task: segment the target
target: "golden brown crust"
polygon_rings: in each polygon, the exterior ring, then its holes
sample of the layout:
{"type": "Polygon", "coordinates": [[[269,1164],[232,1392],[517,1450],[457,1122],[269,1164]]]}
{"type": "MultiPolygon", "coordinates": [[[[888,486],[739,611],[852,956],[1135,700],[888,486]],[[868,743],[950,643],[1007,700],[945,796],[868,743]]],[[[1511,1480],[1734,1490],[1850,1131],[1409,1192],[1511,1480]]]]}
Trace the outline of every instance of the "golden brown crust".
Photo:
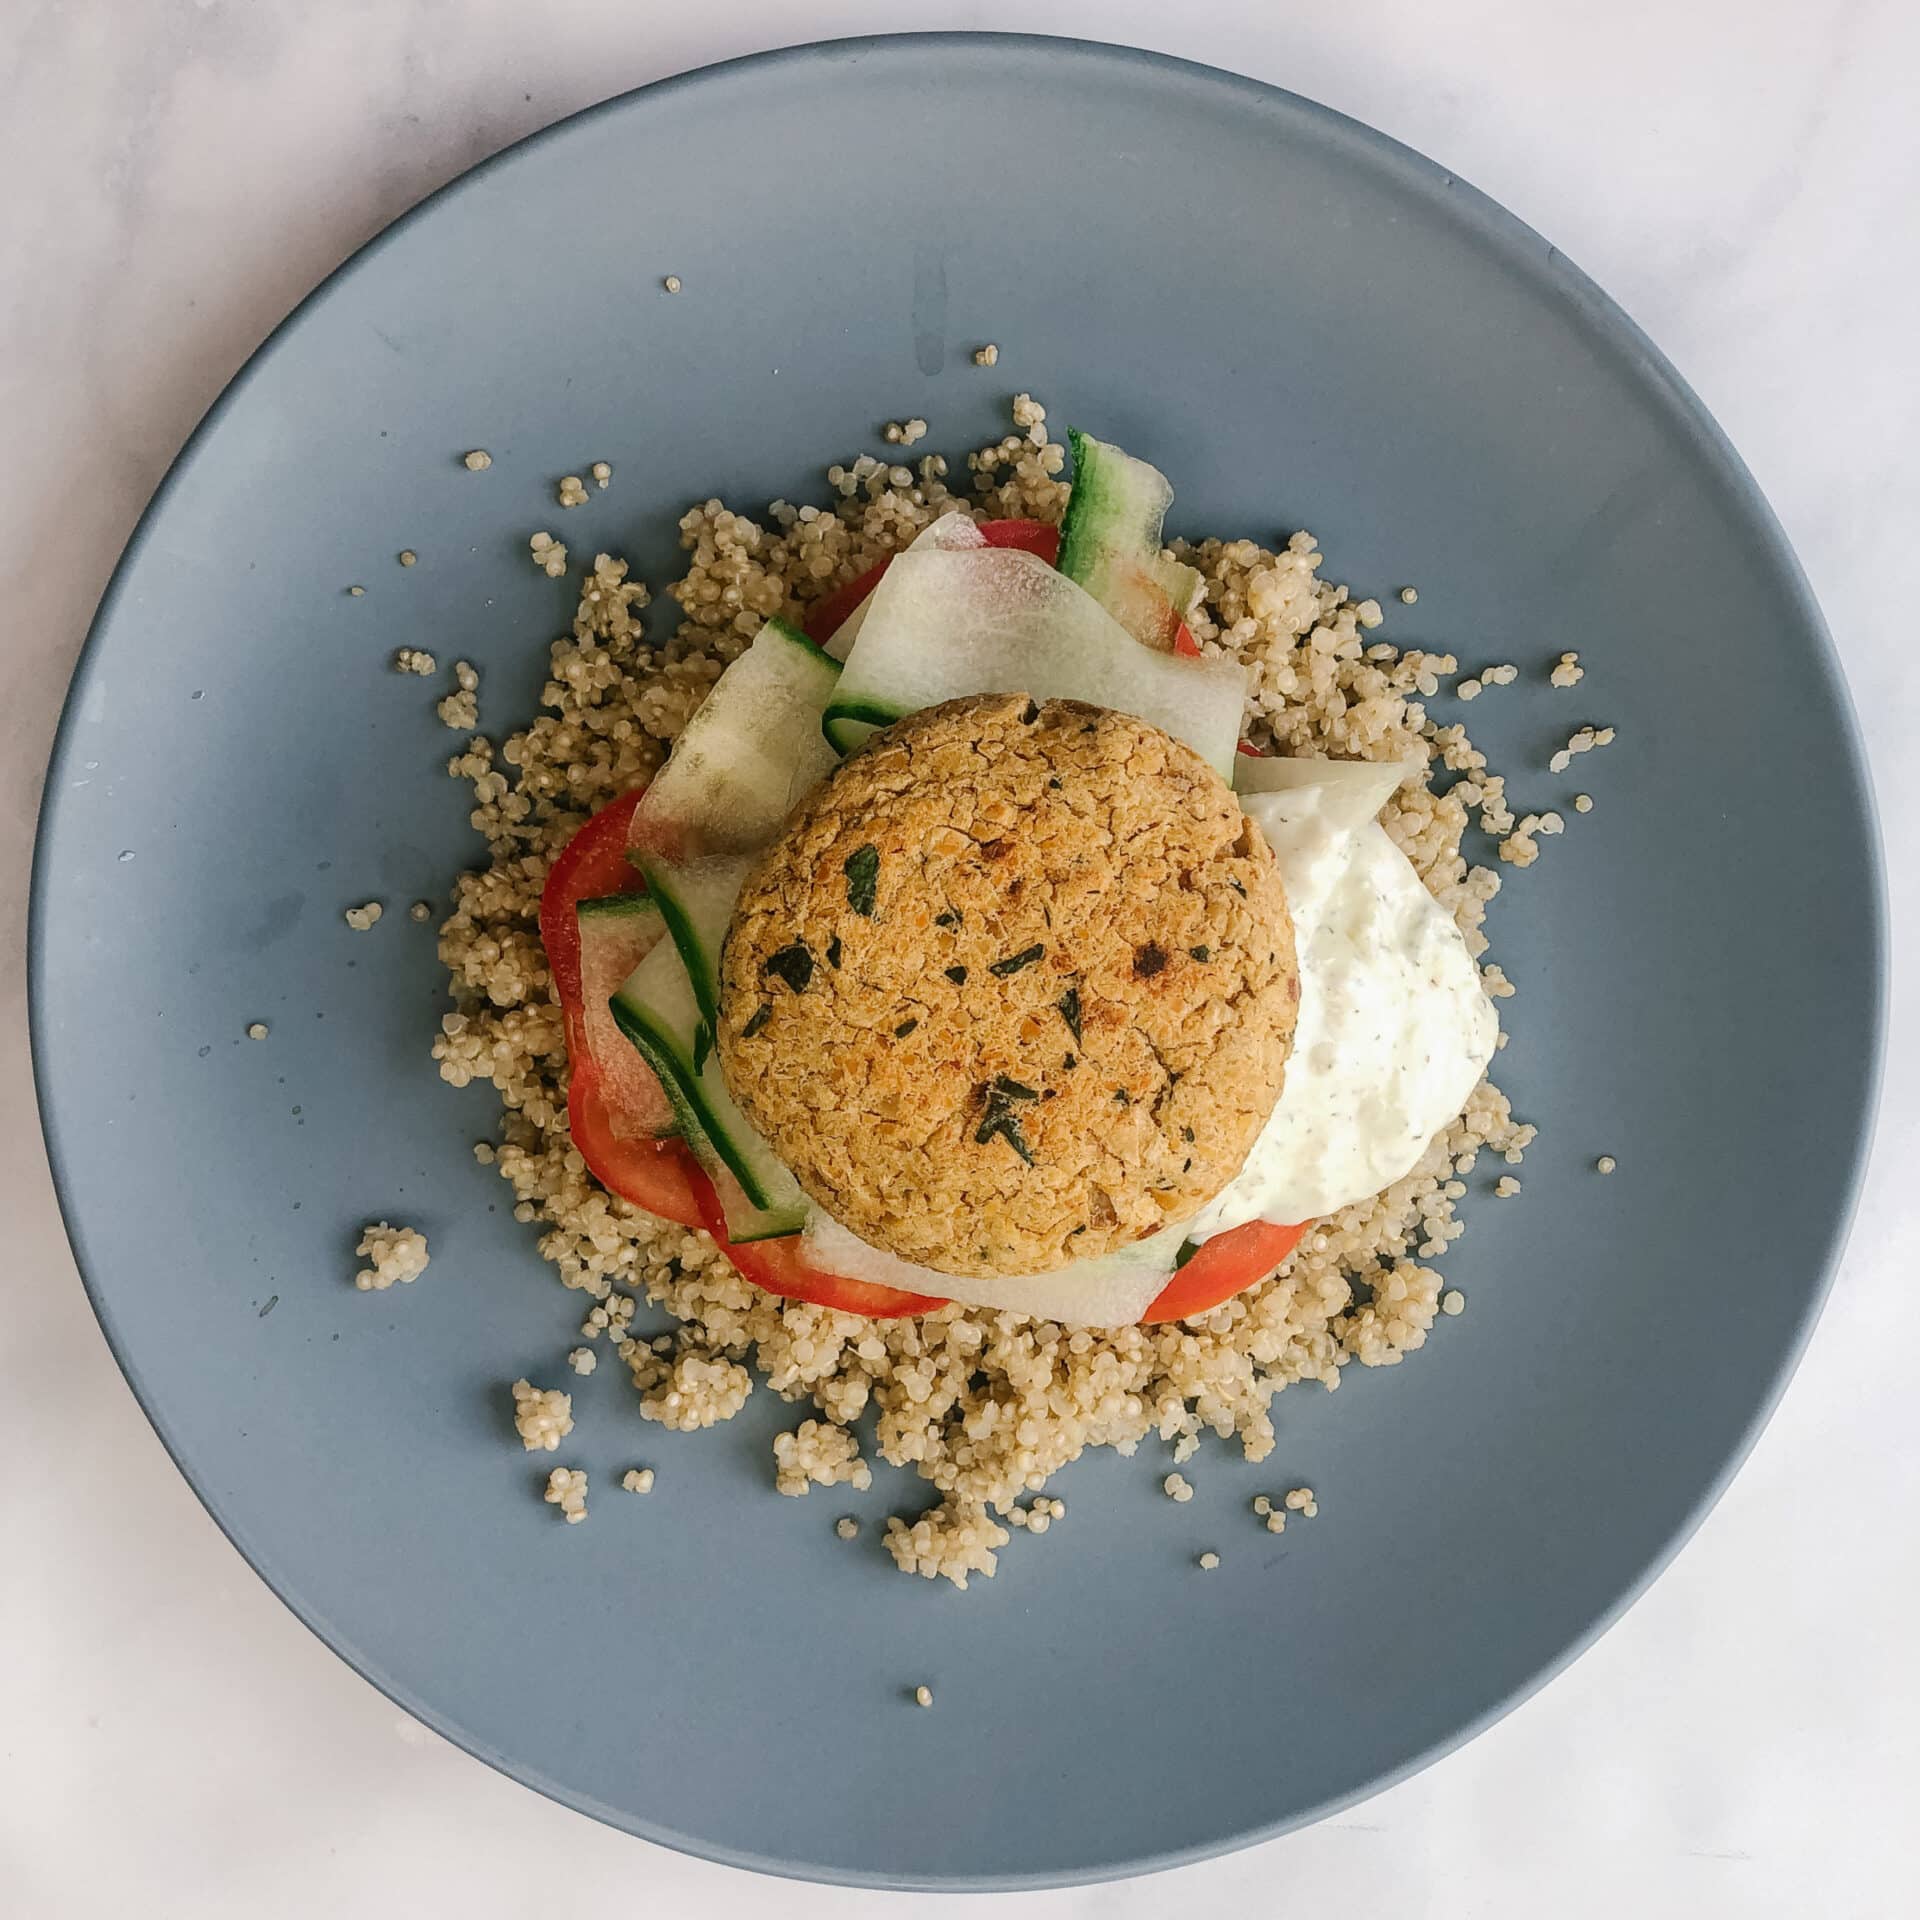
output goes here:
{"type": "Polygon", "coordinates": [[[994,694],[945,703],[884,729],[804,802],[746,881],[722,956],[719,1056],[736,1100],[812,1197],[861,1237],[906,1259],[958,1274],[1041,1272],[1122,1246],[1191,1215],[1236,1175],[1280,1092],[1299,999],[1293,935],[1276,863],[1229,788],[1194,752],[1135,718],[1077,704],[994,694]]]}

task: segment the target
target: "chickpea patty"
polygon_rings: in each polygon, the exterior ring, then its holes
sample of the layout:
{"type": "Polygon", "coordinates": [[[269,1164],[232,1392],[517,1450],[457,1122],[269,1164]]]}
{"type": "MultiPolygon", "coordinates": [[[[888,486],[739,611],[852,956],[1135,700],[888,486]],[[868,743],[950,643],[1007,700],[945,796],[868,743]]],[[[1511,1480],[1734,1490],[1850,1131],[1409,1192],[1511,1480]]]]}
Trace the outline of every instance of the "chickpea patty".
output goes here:
{"type": "Polygon", "coordinates": [[[883,729],[802,804],[747,879],[723,950],[718,1044],[725,1077],[742,1109],[819,1205],[872,1245],[953,1274],[1037,1273],[1112,1251],[1192,1215],[1237,1173],[1280,1093],[1300,995],[1292,929],[1275,860],[1229,788],[1193,751],[1132,717],[1064,700],[1041,705],[1018,693],[954,700],[883,729]]]}

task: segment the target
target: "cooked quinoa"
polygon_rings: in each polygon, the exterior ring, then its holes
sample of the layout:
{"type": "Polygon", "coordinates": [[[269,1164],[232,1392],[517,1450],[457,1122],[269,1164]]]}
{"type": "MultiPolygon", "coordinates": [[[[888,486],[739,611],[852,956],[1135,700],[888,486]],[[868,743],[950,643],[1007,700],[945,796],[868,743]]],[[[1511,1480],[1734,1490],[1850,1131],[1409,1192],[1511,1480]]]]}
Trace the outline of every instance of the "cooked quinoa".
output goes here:
{"type": "Polygon", "coordinates": [[[569,1524],[581,1522],[587,1518],[587,1496],[588,1477],[585,1470],[556,1467],[550,1473],[544,1496],[545,1501],[558,1506],[562,1517],[569,1524]]]}
{"type": "Polygon", "coordinates": [[[393,1226],[382,1220],[365,1227],[354,1252],[371,1264],[354,1275],[354,1284],[360,1291],[384,1291],[394,1285],[412,1283],[430,1264],[426,1236],[413,1228],[393,1226]]]}
{"type": "MultiPolygon", "coordinates": [[[[1423,1345],[1441,1311],[1442,1277],[1431,1265],[1464,1230],[1454,1211],[1481,1153],[1516,1157],[1533,1138],[1488,1080],[1404,1180],[1314,1225],[1276,1275],[1190,1323],[1094,1330],[951,1306],[918,1319],[872,1321],[764,1294],[739,1276],[706,1238],[612,1197],[589,1177],[566,1132],[566,1040],[536,928],[540,888],[552,859],[590,813],[653,774],[705,693],[771,614],[794,618],[958,504],[983,518],[1061,518],[1065,456],[1035,399],[1018,395],[1009,435],[967,457],[965,491],[937,453],[894,467],[864,455],[829,471],[830,505],[775,503],[762,523],[708,499],[683,516],[679,630],[662,641],[642,633],[646,589],[605,553],[585,573],[571,633],[553,642],[541,715],[499,744],[477,734],[448,764],[474,791],[472,823],[488,844],[489,864],[462,876],[439,942],[457,1006],[433,1046],[442,1076],[455,1085],[491,1080],[504,1108],[496,1165],[562,1283],[610,1309],[608,1330],[648,1419],[685,1432],[732,1417],[759,1382],[809,1415],[775,1450],[775,1482],[791,1493],[868,1472],[851,1427],[871,1409],[880,1457],[918,1470],[938,1499],[926,1514],[887,1520],[884,1543],[900,1569],[955,1582],[993,1573],[1020,1505],[1090,1446],[1131,1454],[1155,1436],[1187,1460],[1208,1431],[1260,1461],[1273,1449],[1272,1395],[1305,1380],[1336,1390],[1347,1365],[1393,1366],[1423,1345]],[[635,1339],[627,1325],[638,1298],[675,1316],[673,1333],[635,1339]]],[[[1470,825],[1499,840],[1517,827],[1504,784],[1458,725],[1438,726],[1423,707],[1456,660],[1366,639],[1382,611],[1323,578],[1314,537],[1301,531],[1271,549],[1248,539],[1174,545],[1203,581],[1187,622],[1206,653],[1236,657],[1252,670],[1245,735],[1262,749],[1375,759],[1424,754],[1449,787],[1401,786],[1382,821],[1479,956],[1499,871],[1470,864],[1461,842],[1470,825]]],[[[536,565],[563,574],[566,551],[547,534],[533,544],[536,565]]],[[[1513,988],[1492,963],[1482,977],[1494,998],[1513,988]]]]}
{"type": "Polygon", "coordinates": [[[827,1486],[846,1484],[863,1491],[872,1485],[871,1467],[860,1457],[858,1440],[849,1429],[816,1419],[808,1419],[796,1431],[775,1436],[772,1449],[776,1465],[775,1485],[780,1494],[802,1496],[814,1485],[827,1486]]]}
{"type": "Polygon", "coordinates": [[[393,665],[395,672],[424,677],[431,676],[437,669],[437,662],[432,652],[412,647],[401,647],[394,654],[393,665]]]}
{"type": "Polygon", "coordinates": [[[570,1395],[558,1390],[541,1390],[522,1377],[512,1385],[514,1423],[526,1451],[556,1451],[560,1443],[573,1429],[570,1395]]]}
{"type": "Polygon", "coordinates": [[[470,732],[478,725],[478,671],[468,662],[460,659],[454,666],[455,689],[437,703],[436,712],[444,724],[457,731],[470,732]]]}

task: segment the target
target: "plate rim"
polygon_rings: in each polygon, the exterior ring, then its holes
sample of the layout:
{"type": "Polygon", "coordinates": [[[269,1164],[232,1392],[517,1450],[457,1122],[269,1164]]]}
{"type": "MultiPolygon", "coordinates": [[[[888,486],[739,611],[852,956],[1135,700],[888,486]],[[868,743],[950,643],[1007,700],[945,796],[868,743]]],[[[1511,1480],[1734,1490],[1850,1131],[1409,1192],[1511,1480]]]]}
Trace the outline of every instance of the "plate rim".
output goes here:
{"type": "Polygon", "coordinates": [[[1884,1088],[1891,970],[1884,835],[1859,716],[1828,625],[1786,531],[1731,440],[1696,392],[1626,310],[1534,228],[1452,170],[1359,119],[1271,83],[1175,55],[1072,35],[945,30],[846,36],[755,51],[674,73],[594,102],[508,144],[416,201],[327,272],[247,355],[169,462],[113,567],[70,671],[39,796],[28,896],[27,955],[28,1038],[36,1107],[62,1227],[90,1306],[122,1377],[177,1472],[245,1565],[309,1632],[384,1697],[481,1763],[577,1813],[684,1855],[781,1879],[897,1891],[990,1893],[1091,1885],[1179,1868],[1283,1837],[1384,1792],[1462,1747],[1533,1696],[1587,1652],[1646,1592],[1687,1545],[1745,1463],[1796,1372],[1838,1275],[1859,1210],[1884,1088]],[[1461,1726],[1366,1781],[1283,1817],[1193,1845],[1057,1871],[955,1875],[872,1872],[779,1858],[664,1826],[561,1785],[495,1748],[396,1679],[268,1574],[248,1547],[244,1521],[228,1515],[187,1467],[117,1328],[110,1300],[88,1257],[47,1071],[44,1003],[52,840],[78,718],[107,633],[142,554],[205,444],[302,320],[366,261],[403,237],[448,198],[471,191],[529,150],[647,100],[724,84],[736,70],[823,65],[863,55],[926,57],[983,46],[1030,50],[1038,58],[1138,70],[1219,87],[1340,145],[1356,148],[1397,177],[1443,188],[1485,238],[1507,252],[1537,250],[1585,326],[1630,357],[1637,377],[1684,427],[1792,590],[1791,617],[1812,636],[1814,660],[1836,712],[1865,842],[1864,931],[1873,969],[1867,1058],[1847,1178],[1822,1258],[1766,1390],[1710,1482],[1637,1571],[1552,1658],[1461,1726]]]}

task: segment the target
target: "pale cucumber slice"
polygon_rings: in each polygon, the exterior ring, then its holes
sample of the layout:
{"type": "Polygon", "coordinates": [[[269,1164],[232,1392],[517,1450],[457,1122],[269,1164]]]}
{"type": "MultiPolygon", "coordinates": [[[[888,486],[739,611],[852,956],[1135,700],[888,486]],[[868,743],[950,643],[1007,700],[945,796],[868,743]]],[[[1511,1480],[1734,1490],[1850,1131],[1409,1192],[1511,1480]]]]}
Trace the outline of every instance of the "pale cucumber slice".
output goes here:
{"type": "Polygon", "coordinates": [[[1031,554],[1012,549],[926,549],[905,552],[894,561],[869,602],[871,608],[824,714],[825,735],[843,754],[892,720],[943,701],[981,693],[1025,693],[1038,700],[1072,699],[1134,715],[1189,745],[1225,777],[1230,777],[1245,696],[1246,672],[1234,662],[1181,659],[1138,645],[1086,591],[1031,554]]]}
{"type": "Polygon", "coordinates": [[[753,850],[766,844],[779,829],[798,778],[815,785],[836,763],[821,738],[820,715],[841,673],[837,662],[797,630],[778,619],[768,621],[747,651],[727,668],[680,735],[667,762],[634,811],[628,844],[635,854],[679,860],[753,850]]]}
{"type": "Polygon", "coordinates": [[[807,1206],[796,1181],[740,1112],[724,1082],[709,1026],[675,942],[663,939],[613,996],[609,1006],[614,1021],[661,1081],[687,1145],[714,1180],[725,1207],[729,1238],[741,1242],[796,1233],[803,1226],[807,1206]]]}
{"type": "Polygon", "coordinates": [[[1334,810],[1357,826],[1375,817],[1392,793],[1414,776],[1426,774],[1426,760],[1417,754],[1388,761],[1345,761],[1306,756],[1236,754],[1232,784],[1245,801],[1245,796],[1313,790],[1316,804],[1330,818],[1334,810]]]}
{"type": "Polygon", "coordinates": [[[1058,571],[1085,587],[1139,642],[1167,652],[1200,584],[1198,572],[1161,554],[1164,519],[1174,492],[1159,469],[1077,429],[1069,428],[1074,477],[1057,560],[1058,571]]]}
{"type": "Polygon", "coordinates": [[[1170,1228],[1118,1251],[1035,1276],[958,1277],[903,1260],[870,1245],[816,1208],[808,1214],[801,1243],[802,1256],[813,1265],[844,1276],[991,1310],[1017,1313],[1078,1326],[1135,1324],[1158,1296],[1175,1271],[1186,1236],[1185,1225],[1170,1228]]]}
{"type": "Polygon", "coordinates": [[[639,865],[649,889],[657,902],[688,979],[709,1039],[718,1026],[718,968],[721,947],[744,879],[755,855],[744,853],[673,862],[646,853],[640,856],[639,865]]]}

